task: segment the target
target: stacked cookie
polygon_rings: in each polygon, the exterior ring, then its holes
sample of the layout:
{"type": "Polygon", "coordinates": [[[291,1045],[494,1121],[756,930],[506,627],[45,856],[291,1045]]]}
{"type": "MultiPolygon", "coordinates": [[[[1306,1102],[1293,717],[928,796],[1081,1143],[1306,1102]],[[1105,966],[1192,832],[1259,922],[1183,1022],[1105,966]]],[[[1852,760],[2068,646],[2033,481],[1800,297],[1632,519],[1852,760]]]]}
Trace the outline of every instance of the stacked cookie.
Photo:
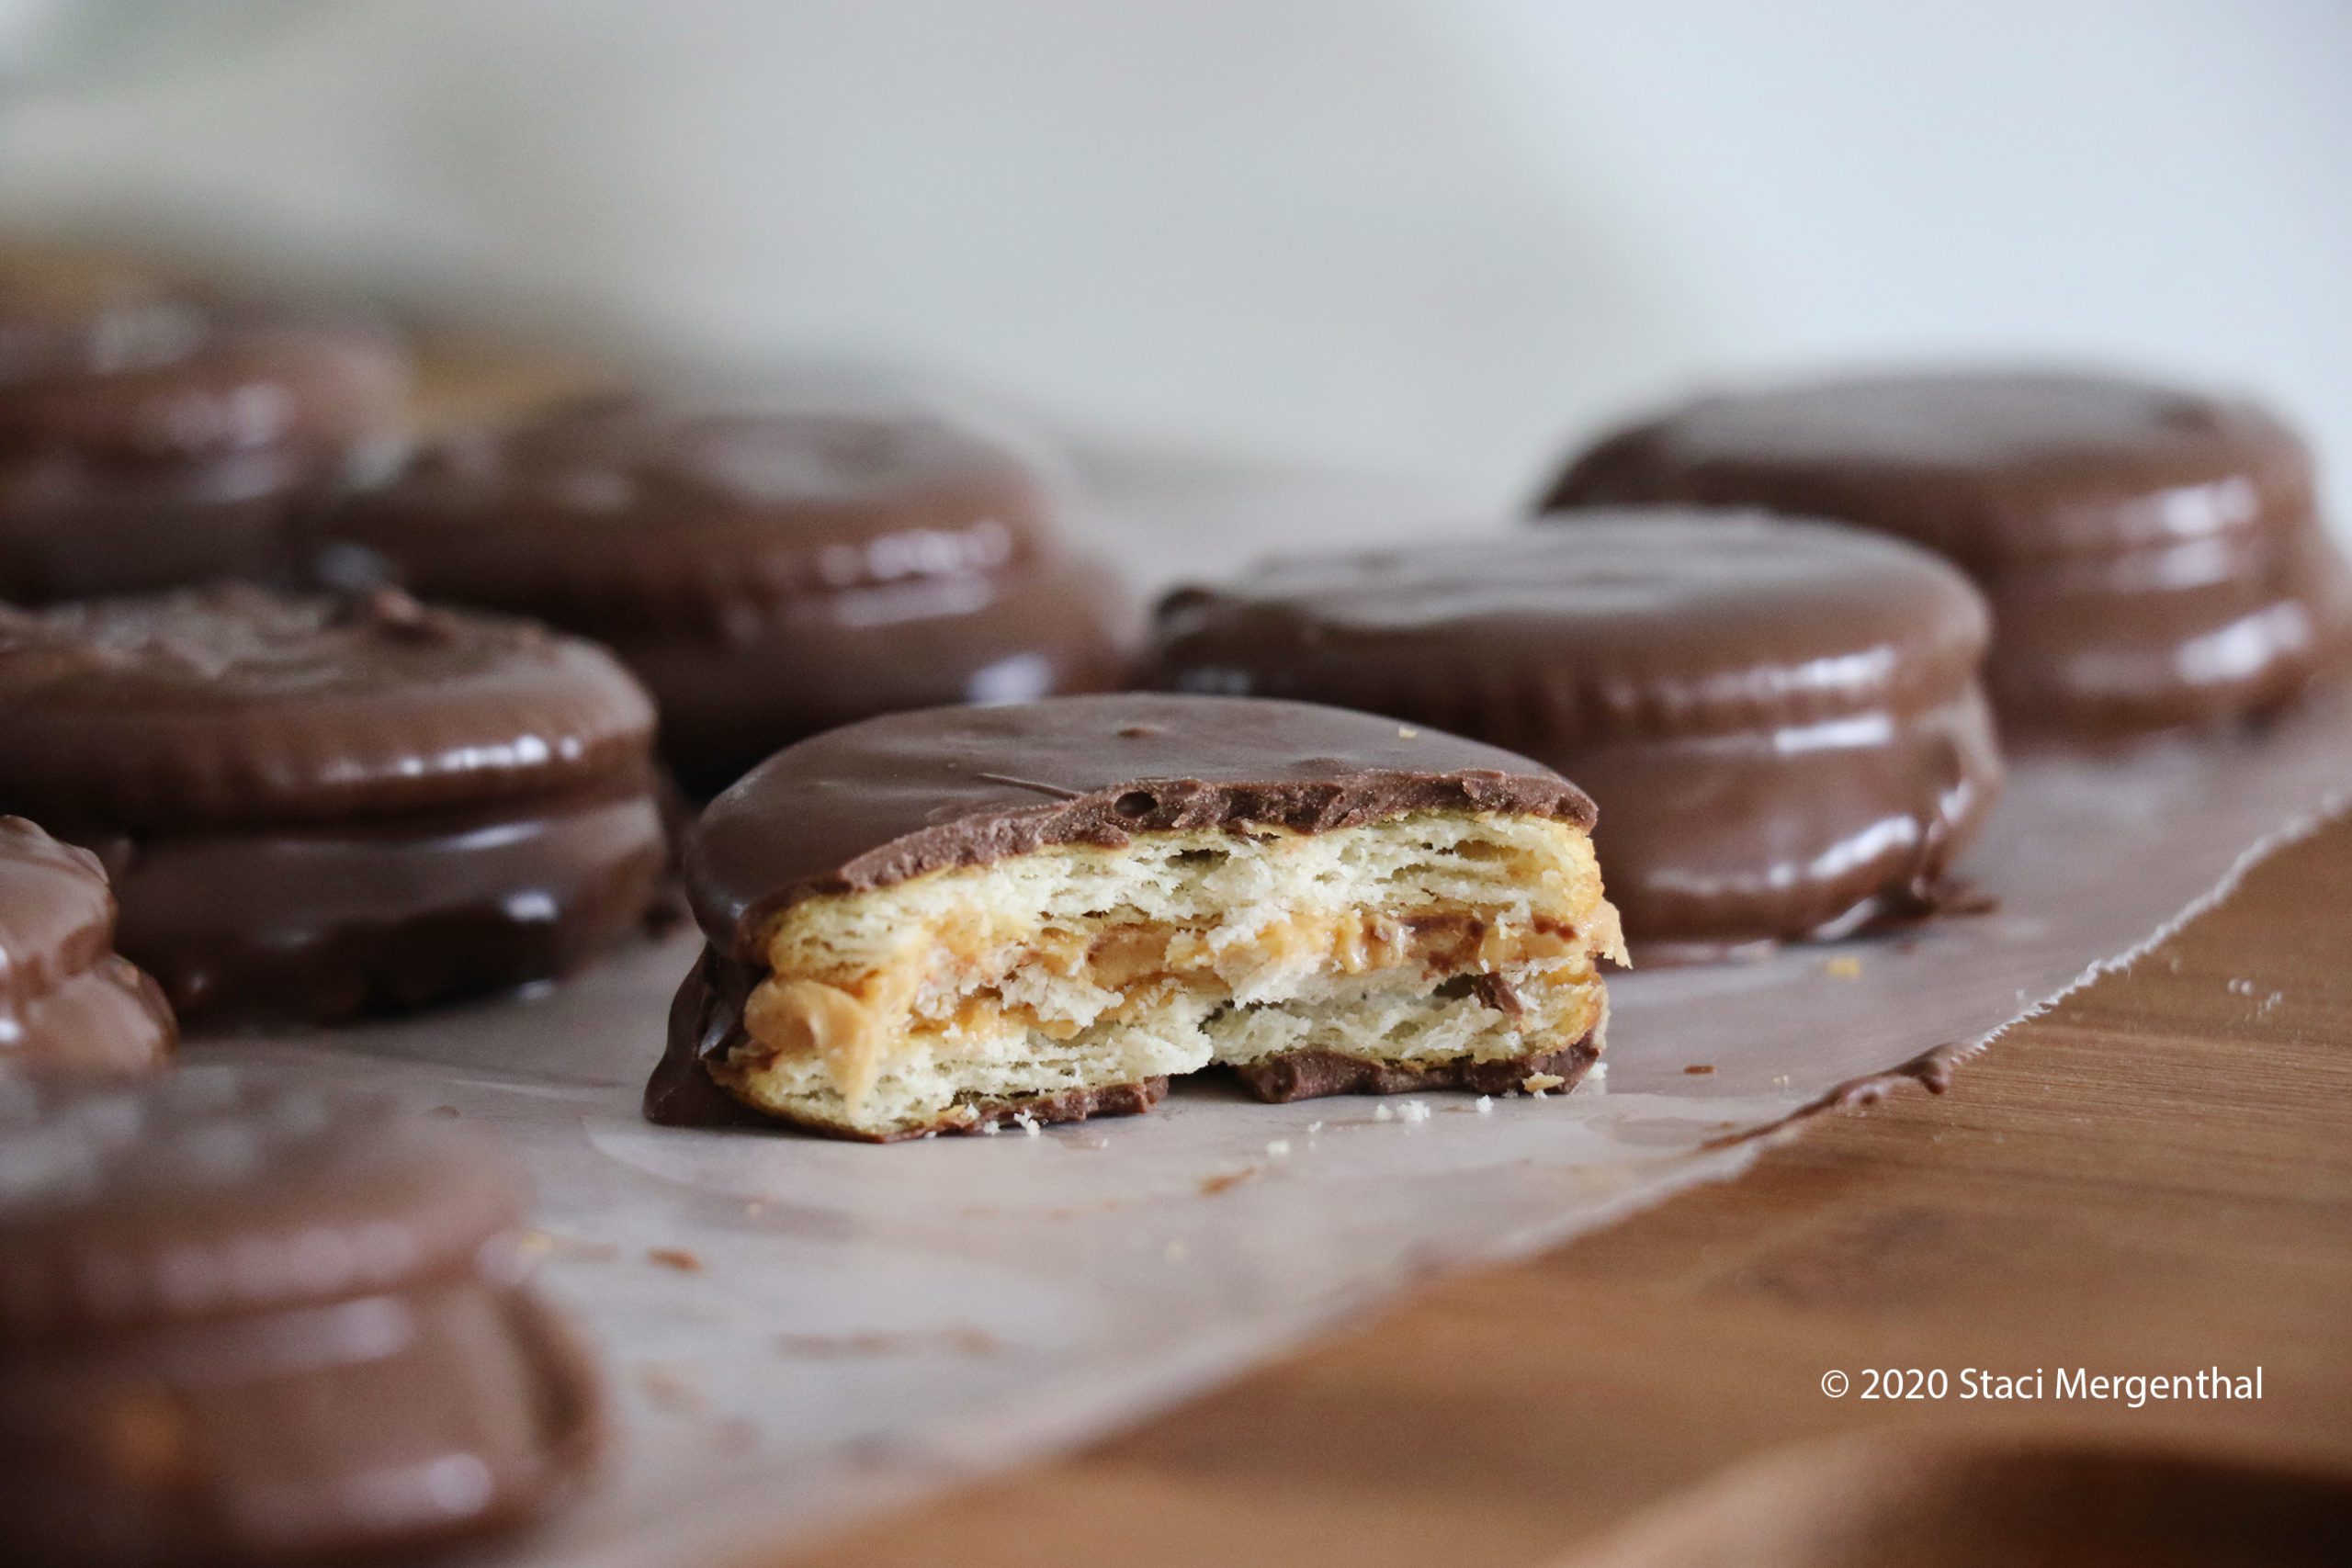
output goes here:
{"type": "Polygon", "coordinates": [[[10,1562],[29,1568],[181,1568],[196,1564],[372,1560],[524,1520],[582,1471],[600,1446],[600,1381],[570,1328],[530,1288],[520,1243],[523,1190],[481,1145],[373,1098],[339,1096],[198,1066],[136,1089],[40,1089],[0,1094],[0,1141],[9,1179],[0,1189],[0,1512],[10,1562]]]}
{"type": "Polygon", "coordinates": [[[0,601],[31,604],[284,571],[288,530],[296,510],[395,442],[404,419],[408,380],[406,355],[393,336],[364,323],[238,311],[184,297],[142,276],[107,265],[17,263],[0,270],[0,601]]]}
{"type": "Polygon", "coordinates": [[[503,989],[565,972],[636,925],[652,898],[666,857],[650,750],[654,714],[643,693],[605,651],[527,623],[423,607],[393,591],[344,599],[233,586],[0,613],[0,803],[96,852],[114,867],[124,951],[156,976],[189,1023],[324,1022],[503,989]]]}
{"type": "Polygon", "coordinates": [[[1854,377],[1708,398],[1616,431],[1572,460],[1546,495],[1547,522],[1576,525],[1595,506],[1669,503],[1747,506],[1841,521],[1911,539],[1947,557],[1972,575],[1991,601],[1997,627],[1986,675],[2006,728],[2018,736],[2064,741],[2223,727],[2281,711],[2339,655],[2352,631],[2352,575],[2320,525],[2309,450],[2284,423],[2262,407],[2117,377],[2062,372],[1945,372],[1854,377]]]}
{"type": "Polygon", "coordinates": [[[1277,695],[1363,708],[1509,746],[1575,777],[1601,805],[1597,843],[1627,931],[1645,955],[1702,956],[1747,944],[1846,933],[1874,919],[1926,913],[1998,793],[2003,769],[1978,677],[1989,629],[1982,601],[1959,573],[1915,547],[1827,525],[1687,509],[1666,513],[1592,513],[1579,527],[1412,550],[1278,561],[1234,584],[1181,590],[1162,604],[1148,678],[1172,690],[1277,695]]]}
{"type": "Polygon", "coordinates": [[[965,702],[1004,702],[1115,688],[1123,680],[1131,610],[1117,577],[1066,542],[1064,489],[1032,454],[967,422],[917,410],[865,411],[614,398],[560,407],[505,429],[474,433],[425,450],[385,483],[350,492],[320,521],[310,545],[317,575],[338,587],[395,582],[423,596],[533,616],[613,647],[652,692],[662,711],[662,752],[688,793],[707,797],[790,741],[874,714],[965,702]]]}

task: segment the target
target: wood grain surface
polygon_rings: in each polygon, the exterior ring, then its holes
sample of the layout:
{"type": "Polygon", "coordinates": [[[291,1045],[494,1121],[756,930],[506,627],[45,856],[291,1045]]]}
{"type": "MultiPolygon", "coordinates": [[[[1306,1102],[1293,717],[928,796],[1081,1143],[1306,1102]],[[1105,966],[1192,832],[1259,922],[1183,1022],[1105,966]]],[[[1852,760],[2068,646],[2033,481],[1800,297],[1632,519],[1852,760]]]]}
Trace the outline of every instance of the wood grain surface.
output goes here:
{"type": "MultiPolygon", "coordinates": [[[[1831,1456],[1881,1455],[1905,1475],[1941,1461],[1917,1456],[2111,1441],[2328,1482],[2316,1495],[2225,1479],[2221,1529],[2233,1541],[2283,1530],[2301,1544],[2244,1561],[2307,1561],[2314,1528],[2352,1543],[2341,1477],[2352,1475],[2352,821],[2340,820],[2260,864],[2233,896],[2153,953],[2009,1032],[1937,1098],[1919,1091],[1822,1118],[1733,1183],[1697,1190],[1533,1260],[1444,1282],[1341,1334],[1069,1459],[948,1498],[787,1561],[798,1566],[1279,1563],[1290,1568],[1586,1561],[1588,1548],[1724,1512],[1751,1519],[1781,1485],[1790,1444],[1827,1438],[1831,1456]],[[2260,1365],[2260,1402],[1875,1402],[1822,1393],[1825,1371],[1900,1367],[1960,1371],[2249,1371],[2260,1365]],[[1744,1461],[1763,1470],[1701,1485],[1744,1461]]],[[[2104,1499],[2201,1496],[2161,1467],[2104,1499]]],[[[1939,1505],[1962,1518],[1990,1517],[1965,1495],[1939,1505]]],[[[1993,1461],[1984,1498],[2013,1496],[1993,1461]]],[[[1641,1562],[1722,1560],[1643,1551],[1641,1562]]]]}

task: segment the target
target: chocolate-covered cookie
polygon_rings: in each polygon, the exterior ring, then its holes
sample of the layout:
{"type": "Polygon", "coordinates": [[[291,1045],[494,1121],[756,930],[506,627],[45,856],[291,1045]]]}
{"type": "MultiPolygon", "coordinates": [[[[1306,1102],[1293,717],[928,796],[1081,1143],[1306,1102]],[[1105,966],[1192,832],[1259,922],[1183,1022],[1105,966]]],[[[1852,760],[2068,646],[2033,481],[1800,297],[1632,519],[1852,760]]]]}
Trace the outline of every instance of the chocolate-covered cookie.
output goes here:
{"type": "Polygon", "coordinates": [[[379,1100],[277,1087],[218,1068],[194,1067],[134,1089],[68,1092],[0,1087],[0,1505],[11,1561],[33,1568],[135,1568],[321,1560],[435,1543],[530,1517],[595,1452],[601,1422],[594,1369],[564,1323],[528,1289],[518,1242],[525,1199],[514,1178],[476,1142],[379,1100]]]}
{"type": "Polygon", "coordinates": [[[1453,730],[1526,753],[1575,777],[1601,807],[1597,841],[1635,953],[1835,933],[1875,914],[1920,907],[1991,805],[2002,773],[1977,675],[1987,635],[1984,604],[1961,575],[1923,550],[1856,530],[1747,514],[1597,513],[1578,528],[1482,537],[1416,549],[1271,562],[1228,585],[1180,589],[1162,604],[1145,678],[1170,689],[1309,698],[1453,730]]]}
{"type": "Polygon", "coordinates": [[[2295,434],[2263,408],[2114,377],[2060,373],[1951,371],[1853,377],[1701,400],[1613,433],[1574,459],[1545,498],[1546,522],[1575,524],[1583,507],[1659,502],[1746,505],[1857,524],[1915,539],[1962,564],[1990,597],[1997,625],[1986,680],[2006,727],[2020,733],[2094,736],[2220,724],[2267,713],[2290,703],[2343,647],[2352,626],[2352,579],[2318,523],[2310,456],[2295,434]]]}
{"type": "Polygon", "coordinates": [[[156,984],[113,952],[116,905],[96,856],[58,841],[22,818],[0,816],[0,1079],[14,1072],[46,1077],[125,1078],[141,1076],[166,1064],[176,1039],[176,1023],[156,984]]]}
{"type": "Polygon", "coordinates": [[[1062,541],[1055,487],[1019,452],[972,428],[926,414],[758,411],[607,400],[570,405],[508,431],[475,433],[423,452],[390,484],[348,495],[318,524],[315,568],[338,587],[392,581],[427,597],[526,614],[611,645],[651,688],[662,714],[662,750],[690,791],[707,795],[788,741],[875,713],[966,701],[1011,701],[1116,685],[1130,604],[1115,579],[1062,541]]]}
{"type": "Polygon", "coordinates": [[[1623,954],[1589,836],[1593,804],[1559,775],[1509,751],[1356,713],[1292,703],[1136,694],[891,715],[838,729],[785,750],[715,800],[689,840],[688,890],[710,947],[673,1009],[670,1052],[647,1089],[648,1116],[671,1122],[763,1116],[873,1141],[1148,1108],[1170,1077],[1223,1065],[1263,1099],[1462,1087],[1498,1094],[1570,1086],[1600,1054],[1607,998],[1597,961],[1623,954]]]}
{"type": "Polygon", "coordinates": [[[362,468],[389,459],[405,417],[409,375],[404,351],[388,332],[363,322],[235,315],[99,271],[10,288],[0,269],[0,599],[24,604],[175,587],[218,578],[266,579],[289,575],[289,528],[297,509],[362,468]]]}
{"type": "Polygon", "coordinates": [[[225,588],[0,615],[0,809],[22,810],[107,861],[121,905],[120,948],[159,979],[186,1022],[332,1020],[499,989],[560,974],[639,921],[666,859],[650,758],[651,709],[640,687],[604,651],[524,622],[423,608],[392,591],[342,599],[225,588]]]}

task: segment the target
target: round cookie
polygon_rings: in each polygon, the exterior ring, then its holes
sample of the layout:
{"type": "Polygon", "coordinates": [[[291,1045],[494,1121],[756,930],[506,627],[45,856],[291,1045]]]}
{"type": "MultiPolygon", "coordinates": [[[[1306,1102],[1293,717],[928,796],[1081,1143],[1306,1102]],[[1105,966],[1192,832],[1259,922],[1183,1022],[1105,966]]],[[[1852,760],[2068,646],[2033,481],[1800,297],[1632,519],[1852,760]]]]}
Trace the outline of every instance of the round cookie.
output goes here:
{"type": "Polygon", "coordinates": [[[184,353],[159,362],[107,370],[35,377],[0,387],[0,451],[73,451],[101,464],[127,465],[207,458],[271,448],[335,460],[399,429],[408,397],[408,365],[397,340],[379,331],[345,321],[218,321],[184,353]]]}
{"type": "Polygon", "coordinates": [[[1941,552],[1971,572],[1992,602],[1996,628],[1986,681],[2007,727],[2018,732],[2092,736],[2226,724],[2289,705],[2352,632],[2352,579],[2316,520],[2311,458],[2297,435],[2262,408],[2118,378],[2052,372],[1950,371],[1856,377],[1697,400],[1607,436],[1572,462],[1545,498],[1546,522],[1575,524],[1584,507],[1669,502],[1764,507],[1789,514],[1833,518],[1902,536],[1941,552]]]}
{"type": "Polygon", "coordinates": [[[1498,748],[1340,708],[1233,697],[1128,693],[884,715],[781,750],[711,803],[688,838],[684,880],[708,947],[673,1006],[669,1051],[646,1088],[646,1115],[672,1124],[763,1119],[878,1143],[1148,1110],[1172,1078],[1216,1066],[1264,1100],[1456,1089],[1494,1095],[1569,1089],[1601,1055],[1608,1011],[1601,963],[1623,960],[1623,940],[1592,852],[1593,801],[1549,768],[1498,748]]]}
{"type": "Polygon", "coordinates": [[[1162,604],[1145,679],[1170,689],[1293,697],[1353,707],[1453,731],[1527,754],[1575,778],[1600,807],[1596,840],[1610,892],[1638,953],[1837,933],[1873,916],[1920,909],[1995,798],[2003,773],[1977,676],[1987,634],[1984,604],[1960,574],[1915,547],[1831,525],[1734,513],[1598,514],[1580,527],[1401,551],[1272,562],[1232,585],[1181,589],[1162,604]]]}
{"type": "Polygon", "coordinates": [[[979,432],[929,414],[759,411],[603,400],[569,405],[511,430],[471,434],[419,454],[390,483],[344,497],[318,525],[313,558],[320,576],[340,587],[394,581],[424,596],[530,615],[611,645],[651,688],[662,716],[662,750],[689,791],[709,794],[787,742],[874,713],[969,701],[1009,701],[1113,687],[1123,674],[1128,598],[1108,571],[1065,547],[1053,485],[1023,455],[979,432]]]}
{"type": "MultiPolygon", "coordinates": [[[[0,377],[0,599],[27,604],[175,587],[217,579],[277,580],[290,575],[288,530],[298,509],[395,448],[409,397],[406,355],[390,334],[362,323],[220,317],[181,299],[135,292],[115,303],[94,277],[86,308],[131,313],[126,324],[96,317],[72,333],[62,304],[49,320],[28,310],[15,321],[23,374],[0,377]]],[[[5,275],[0,275],[0,356],[10,344],[5,275]]]]}
{"type": "Polygon", "coordinates": [[[601,649],[504,618],[424,609],[395,592],[340,599],[232,587],[0,614],[0,808],[40,814],[60,835],[97,851],[114,872],[123,952],[159,978],[185,1021],[334,1021],[361,1012],[506,988],[562,973],[641,919],[666,859],[650,755],[652,711],[640,687],[601,649]]]}
{"type": "Polygon", "coordinates": [[[134,1077],[166,1065],[177,1036],[175,1022],[155,983],[113,953],[116,905],[98,861],[88,852],[60,843],[23,818],[0,816],[0,1077],[13,1071],[45,1077],[134,1077]]]}
{"type": "Polygon", "coordinates": [[[318,1559],[424,1545],[526,1518],[594,1454],[601,1432],[595,1372],[568,1328],[528,1288],[518,1243],[525,1198],[511,1175],[476,1143],[378,1100],[277,1086],[220,1068],[193,1068],[136,1089],[0,1095],[0,1138],[10,1179],[0,1190],[0,1503],[15,1562],[96,1567],[318,1559]]]}

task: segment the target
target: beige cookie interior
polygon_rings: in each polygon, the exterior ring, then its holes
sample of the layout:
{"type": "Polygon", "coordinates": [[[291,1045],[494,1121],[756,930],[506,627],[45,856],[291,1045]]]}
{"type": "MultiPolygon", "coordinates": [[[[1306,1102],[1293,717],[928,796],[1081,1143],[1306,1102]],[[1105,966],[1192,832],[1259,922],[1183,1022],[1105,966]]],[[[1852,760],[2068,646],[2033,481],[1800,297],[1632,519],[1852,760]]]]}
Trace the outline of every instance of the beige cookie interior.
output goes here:
{"type": "Polygon", "coordinates": [[[1551,818],[1432,811],[1312,835],[1248,825],[1138,835],[1126,846],[1057,845],[989,865],[947,869],[880,889],[809,898],[777,917],[763,943],[768,971],[745,1005],[744,1039],[709,1066],[730,1094],[767,1112],[872,1137],[970,1123],[980,1107],[1316,1050],[1419,1068],[1515,1059],[1598,1037],[1607,1008],[1598,959],[1623,959],[1622,938],[1586,831],[1551,818]]]}

